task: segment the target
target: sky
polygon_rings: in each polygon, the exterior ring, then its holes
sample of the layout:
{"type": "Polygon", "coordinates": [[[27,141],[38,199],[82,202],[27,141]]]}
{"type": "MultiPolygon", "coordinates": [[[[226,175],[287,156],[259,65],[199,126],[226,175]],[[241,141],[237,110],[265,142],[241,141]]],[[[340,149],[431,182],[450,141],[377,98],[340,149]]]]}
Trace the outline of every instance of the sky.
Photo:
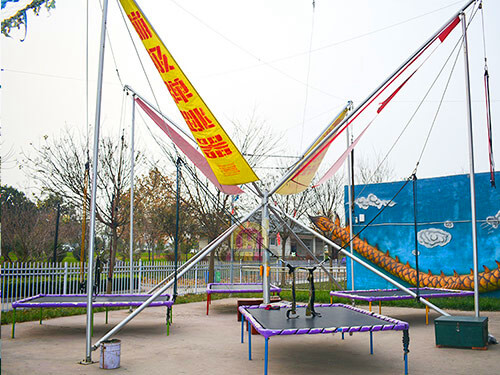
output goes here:
{"type": "MultiPolygon", "coordinates": [[[[138,0],[139,5],[165,44],[229,135],[235,139],[234,121],[245,125],[253,116],[265,125],[270,138],[279,140],[281,154],[299,155],[329,123],[350,99],[357,105],[452,16],[466,2],[449,0],[316,1],[313,9],[312,0],[237,1],[221,0],[208,1],[196,0],[173,1],[138,0]]],[[[46,139],[57,139],[66,128],[76,136],[92,135],[92,125],[95,121],[97,71],[101,16],[99,1],[89,0],[87,50],[87,0],[58,1],[55,8],[49,12],[43,8],[38,17],[29,12],[26,36],[24,28],[12,31],[11,38],[1,37],[1,133],[2,183],[28,191],[36,188],[36,183],[25,175],[25,157],[46,139]],[[88,67],[88,101],[86,80],[88,67]]],[[[386,155],[407,123],[412,119],[407,129],[389,154],[388,161],[397,178],[407,178],[414,169],[436,114],[450,70],[449,64],[422,104],[416,115],[411,118],[460,36],[458,26],[374,122],[356,148],[357,155],[371,161],[386,155]]],[[[123,128],[129,133],[132,102],[123,93],[122,85],[129,85],[152,103],[157,101],[162,111],[187,131],[187,127],[134,31],[132,37],[152,87],[142,68],[116,1],[110,0],[109,7],[102,106],[101,134],[119,137],[123,128]]],[[[448,175],[469,172],[463,52],[459,57],[419,166],[418,178],[448,175]]],[[[484,61],[481,16],[479,11],[468,30],[476,173],[489,171],[488,161],[483,78],[484,61]]],[[[496,46],[500,32],[500,1],[484,0],[484,22],[491,90],[494,152],[500,165],[499,121],[500,117],[500,50],[496,46]]],[[[164,140],[164,135],[149,122],[150,132],[139,113],[136,128],[136,144],[152,159],[161,161],[163,157],[151,134],[164,140]]],[[[346,147],[346,137],[340,137],[332,146],[324,162],[325,166],[331,165],[346,147]]],[[[358,135],[371,118],[365,117],[353,125],[353,133],[358,135]]],[[[265,170],[256,168],[257,175],[263,175],[265,170]]]]}

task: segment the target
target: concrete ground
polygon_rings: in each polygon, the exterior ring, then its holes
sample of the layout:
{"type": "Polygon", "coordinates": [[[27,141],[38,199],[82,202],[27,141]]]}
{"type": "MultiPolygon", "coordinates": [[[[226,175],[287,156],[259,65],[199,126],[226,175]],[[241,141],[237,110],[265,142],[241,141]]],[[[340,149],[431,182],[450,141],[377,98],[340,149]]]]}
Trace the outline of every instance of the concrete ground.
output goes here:
{"type": "MultiPolygon", "coordinates": [[[[252,361],[248,360],[248,342],[245,334],[245,344],[240,343],[240,323],[236,321],[236,299],[213,300],[209,316],[205,315],[205,302],[174,305],[174,323],[167,338],[165,327],[165,308],[148,308],[125,327],[117,336],[121,341],[121,368],[113,370],[99,369],[99,364],[85,365],[77,364],[85,355],[85,316],[62,317],[45,321],[41,325],[37,322],[20,323],[16,325],[16,339],[10,339],[11,325],[1,326],[2,348],[2,374],[65,374],[102,374],[106,372],[117,374],[236,374],[263,374],[264,340],[261,336],[252,336],[252,361]]],[[[356,333],[342,340],[340,334],[299,335],[272,337],[269,342],[269,374],[403,374],[402,332],[375,332],[374,336],[374,355],[369,355],[369,333],[356,333]]],[[[410,322],[409,374],[500,374],[500,345],[490,345],[487,350],[435,348],[434,325],[425,326],[425,310],[384,307],[382,314],[410,322]]],[[[127,310],[110,312],[110,324],[104,325],[104,313],[96,314],[94,342],[127,315],[127,310]]],[[[489,332],[500,340],[500,312],[484,312],[481,316],[489,316],[489,332]]],[[[474,315],[469,312],[449,312],[455,315],[474,315]]],[[[99,361],[99,351],[94,351],[92,360],[99,361]]],[[[431,322],[440,315],[430,312],[431,322]]]]}

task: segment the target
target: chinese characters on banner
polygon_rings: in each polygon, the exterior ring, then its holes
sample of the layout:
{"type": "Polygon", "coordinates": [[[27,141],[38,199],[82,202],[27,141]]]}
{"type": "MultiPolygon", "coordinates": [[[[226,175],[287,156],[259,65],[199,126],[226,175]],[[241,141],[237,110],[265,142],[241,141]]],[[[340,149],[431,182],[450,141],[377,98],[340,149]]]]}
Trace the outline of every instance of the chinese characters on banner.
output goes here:
{"type": "Polygon", "coordinates": [[[166,48],[135,2],[131,0],[120,0],[121,4],[138,35],[142,41],[154,64],[187,124],[220,184],[227,185],[236,185],[248,183],[259,179],[226,133],[213,114],[184,74],[170,53],[166,48]]]}

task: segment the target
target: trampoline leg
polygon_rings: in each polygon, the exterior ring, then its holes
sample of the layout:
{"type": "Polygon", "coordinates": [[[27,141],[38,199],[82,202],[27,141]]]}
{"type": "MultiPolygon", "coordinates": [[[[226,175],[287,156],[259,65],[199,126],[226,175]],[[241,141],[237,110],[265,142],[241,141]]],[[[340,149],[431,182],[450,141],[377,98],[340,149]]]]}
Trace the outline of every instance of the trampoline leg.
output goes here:
{"type": "Polygon", "coordinates": [[[371,313],[372,309],[372,303],[373,302],[369,301],[369,310],[371,313]]]}
{"type": "Polygon", "coordinates": [[[244,343],[244,325],[245,319],[242,313],[241,318],[241,343],[244,343]]]}
{"type": "Polygon", "coordinates": [[[15,338],[15,331],[16,315],[16,310],[14,307],[13,311],[13,315],[12,328],[12,338],[15,338]]]}
{"type": "Polygon", "coordinates": [[[382,314],[381,311],[381,301],[379,301],[379,314],[381,315],[382,314]]]}
{"type": "Polygon", "coordinates": [[[249,349],[249,360],[253,359],[251,357],[251,328],[250,321],[248,321],[248,333],[249,349]]]}
{"type": "Polygon", "coordinates": [[[426,304],[426,325],[430,324],[429,323],[429,308],[426,304]]]}
{"type": "Polygon", "coordinates": [[[342,332],[342,340],[344,340],[344,332],[342,332]]]}
{"type": "Polygon", "coordinates": [[[404,360],[404,374],[407,375],[408,375],[408,362],[409,344],[410,340],[409,338],[409,334],[408,330],[404,330],[403,333],[403,340],[404,360]]]}
{"type": "Polygon", "coordinates": [[[373,355],[373,333],[374,332],[370,331],[370,355],[373,355]]]}
{"type": "Polygon", "coordinates": [[[209,309],[210,301],[211,294],[207,294],[207,308],[206,315],[210,314],[209,313],[209,309]]]}
{"type": "Polygon", "coordinates": [[[268,371],[268,344],[269,338],[266,337],[265,340],[265,353],[264,370],[264,375],[267,375],[268,371]]]}
{"type": "Polygon", "coordinates": [[[105,324],[108,324],[108,307],[106,307],[105,312],[106,313],[105,316],[105,324]]]}
{"type": "Polygon", "coordinates": [[[42,324],[43,314],[43,308],[40,308],[40,317],[39,324],[42,324]]]}

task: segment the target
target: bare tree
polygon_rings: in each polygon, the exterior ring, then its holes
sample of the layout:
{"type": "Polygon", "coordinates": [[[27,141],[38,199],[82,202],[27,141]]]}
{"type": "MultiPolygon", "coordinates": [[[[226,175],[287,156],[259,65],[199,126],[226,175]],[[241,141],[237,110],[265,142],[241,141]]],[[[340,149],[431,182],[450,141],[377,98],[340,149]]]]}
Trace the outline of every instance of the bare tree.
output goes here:
{"type": "MultiPolygon", "coordinates": [[[[42,191],[59,196],[77,208],[81,208],[84,198],[88,208],[90,204],[90,194],[85,197],[84,193],[84,177],[85,165],[88,161],[89,150],[81,138],[77,138],[67,129],[61,136],[50,140],[46,136],[41,146],[34,148],[34,156],[26,156],[30,176],[40,183],[42,191]]],[[[120,214],[124,194],[130,187],[130,159],[128,153],[128,147],[123,133],[120,138],[102,137],[100,141],[97,185],[96,214],[96,219],[109,229],[110,236],[109,247],[109,268],[107,288],[107,293],[111,293],[113,276],[119,233],[118,229],[129,222],[129,217],[120,214]]],[[[140,165],[142,154],[138,152],[136,156],[136,165],[140,165]]]]}
{"type": "MultiPolygon", "coordinates": [[[[344,189],[345,179],[342,174],[337,174],[323,184],[311,189],[309,200],[309,208],[308,213],[312,216],[316,216],[321,215],[329,218],[332,220],[339,214],[344,214],[344,189]]],[[[330,260],[330,266],[332,266],[332,259],[337,258],[339,253],[328,244],[328,252],[330,260]]],[[[328,233],[323,233],[326,237],[330,237],[328,233]]]]}
{"type": "Polygon", "coordinates": [[[387,159],[380,154],[374,154],[369,158],[358,153],[355,159],[355,180],[357,184],[366,184],[386,182],[394,178],[394,167],[390,165],[387,159]]]}

